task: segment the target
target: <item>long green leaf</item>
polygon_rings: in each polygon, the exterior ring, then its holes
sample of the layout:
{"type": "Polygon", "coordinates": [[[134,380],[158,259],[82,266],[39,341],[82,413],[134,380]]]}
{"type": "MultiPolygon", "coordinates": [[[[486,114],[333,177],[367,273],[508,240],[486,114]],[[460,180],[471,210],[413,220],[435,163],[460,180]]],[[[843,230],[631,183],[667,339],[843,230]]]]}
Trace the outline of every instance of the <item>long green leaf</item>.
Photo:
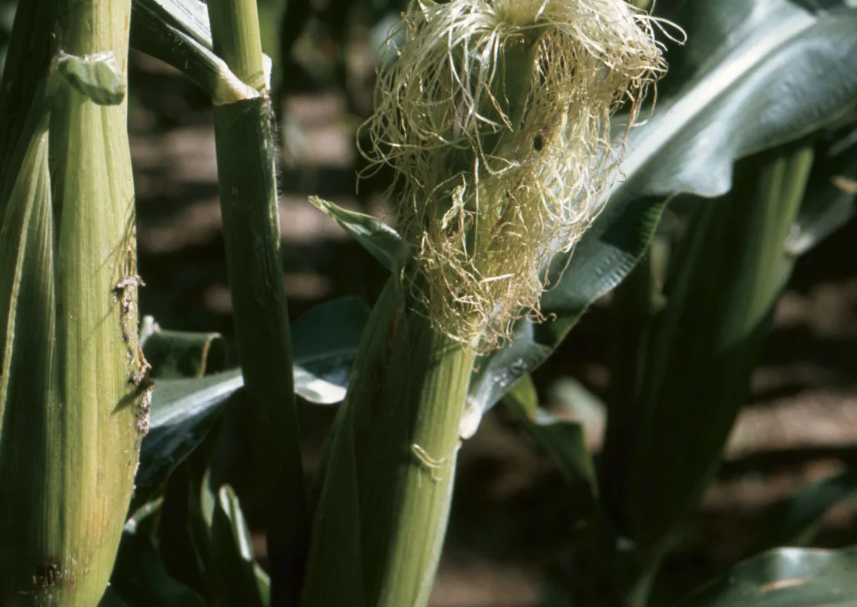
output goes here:
{"type": "Polygon", "coordinates": [[[135,479],[136,489],[130,508],[132,512],[157,494],[162,488],[168,476],[201,444],[216,421],[226,400],[244,384],[240,372],[234,371],[198,379],[160,380],[156,383],[153,393],[149,432],[141,444],[140,465],[135,479]]]}
{"type": "MultiPolygon", "coordinates": [[[[609,204],[575,248],[571,261],[562,279],[542,296],[541,311],[549,320],[540,324],[525,319],[517,323],[512,340],[502,349],[478,360],[470,386],[467,415],[462,426],[462,436],[466,437],[474,432],[483,413],[497,402],[522,375],[535,369],[547,359],[581,317],[590,303],[616,287],[633,268],[649,246],[666,203],[666,199],[645,198],[609,204]]],[[[556,263],[566,264],[560,257],[556,263]]]]}
{"type": "Polygon", "coordinates": [[[365,302],[359,298],[347,297],[320,304],[299,317],[292,327],[291,334],[295,375],[295,392],[315,404],[330,404],[339,402],[344,399],[350,373],[370,312],[365,302]]]}
{"type": "MultiPolygon", "coordinates": [[[[139,467],[136,478],[136,489],[131,511],[157,494],[168,477],[201,443],[219,416],[225,401],[245,384],[239,368],[195,379],[158,379],[154,387],[148,435],[143,440],[139,467]]],[[[349,376],[368,317],[368,309],[364,302],[356,298],[341,298],[313,308],[295,322],[292,334],[296,393],[311,402],[318,404],[332,404],[344,399],[349,376]]],[[[198,365],[214,337],[210,334],[179,334],[165,332],[152,334],[144,343],[144,352],[154,369],[170,368],[177,352],[185,370],[194,373],[207,371],[198,365]]]]}
{"type": "Polygon", "coordinates": [[[801,145],[756,156],[742,163],[734,193],[696,207],[665,290],[669,302],[650,329],[649,338],[641,342],[641,370],[637,378],[633,409],[608,418],[608,425],[628,426],[617,434],[632,438],[630,444],[614,442],[606,445],[604,477],[611,480],[615,490],[610,507],[647,558],[656,559],[695,504],[714,471],[739,407],[744,404],[751,372],[769,326],[774,306],[795,262],[785,251],[785,242],[802,199],[812,160],[812,148],[801,145]]]}

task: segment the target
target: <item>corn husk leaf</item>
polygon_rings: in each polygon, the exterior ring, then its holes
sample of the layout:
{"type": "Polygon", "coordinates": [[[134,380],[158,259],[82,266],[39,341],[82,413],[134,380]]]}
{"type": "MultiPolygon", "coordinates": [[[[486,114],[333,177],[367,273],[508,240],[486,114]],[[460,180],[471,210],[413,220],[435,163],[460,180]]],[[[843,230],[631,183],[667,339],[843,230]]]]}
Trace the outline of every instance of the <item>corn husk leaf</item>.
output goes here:
{"type": "MultiPolygon", "coordinates": [[[[10,430],[3,431],[14,414],[13,408],[18,401],[42,403],[42,409],[46,409],[50,391],[42,386],[55,386],[53,350],[52,345],[56,330],[53,319],[55,309],[51,191],[48,163],[48,116],[45,116],[35,133],[22,161],[17,178],[4,194],[6,214],[2,223],[2,247],[0,251],[0,292],[4,293],[0,305],[3,322],[0,326],[4,354],[2,373],[0,377],[0,449],[11,444],[10,430]],[[29,369],[31,380],[23,381],[23,373],[15,368],[29,369]]],[[[0,464],[7,462],[0,455],[0,464]]]]}
{"type": "Polygon", "coordinates": [[[313,196],[309,198],[311,203],[335,221],[389,271],[393,271],[397,260],[402,257],[404,244],[399,234],[392,228],[372,216],[347,210],[340,207],[331,202],[313,196]]]}
{"type": "Polygon", "coordinates": [[[48,162],[48,116],[44,116],[27,147],[13,185],[3,190],[6,213],[2,226],[0,245],[1,340],[3,351],[0,379],[0,603],[18,601],[22,591],[50,600],[54,598],[50,582],[61,578],[70,563],[60,564],[55,556],[61,554],[61,518],[55,514],[63,508],[62,495],[57,477],[49,473],[49,466],[58,459],[56,440],[58,377],[57,372],[55,270],[51,192],[48,162]]]}
{"type": "Polygon", "coordinates": [[[47,133],[37,134],[42,161],[35,166],[22,166],[22,176],[46,193],[25,211],[13,195],[6,207],[8,220],[19,214],[26,220],[6,222],[8,244],[26,254],[2,260],[3,272],[19,276],[7,288],[4,361],[14,366],[4,368],[2,482],[5,492],[0,497],[3,523],[13,527],[2,533],[0,603],[26,596],[36,604],[87,605],[100,598],[111,569],[133,483],[139,440],[147,422],[145,378],[136,346],[135,282],[121,282],[133,273],[133,242],[128,233],[130,171],[124,173],[122,146],[125,131],[102,131],[115,117],[124,118],[124,108],[101,109],[75,91],[65,91],[64,102],[51,117],[52,157],[58,158],[56,198],[51,201],[47,176],[47,133]],[[92,145],[80,146],[82,133],[104,135],[92,137],[92,145]],[[37,322],[27,330],[20,322],[37,322]]]}
{"type": "Polygon", "coordinates": [[[0,469],[0,604],[90,607],[102,597],[111,572],[131,496],[140,441],[147,428],[149,385],[137,339],[135,238],[132,181],[124,99],[124,76],[130,3],[113,2],[106,6],[81,3],[62,7],[50,2],[32,2],[20,14],[13,33],[14,48],[48,49],[60,57],[50,76],[42,49],[22,58],[4,81],[4,125],[17,120],[20,136],[5,138],[4,189],[1,205],[8,230],[3,244],[19,252],[2,260],[2,274],[13,279],[2,285],[3,339],[4,383],[0,469]],[[27,211],[8,192],[15,174],[49,193],[27,211]],[[11,167],[9,152],[17,142],[17,146],[40,145],[42,161],[11,167]],[[34,130],[26,111],[47,121],[34,130]],[[54,18],[31,21],[38,12],[54,14],[54,18]],[[19,78],[24,63],[30,77],[19,78]],[[38,323],[25,329],[23,321],[38,323]]]}
{"type": "Polygon", "coordinates": [[[448,515],[458,446],[457,432],[472,356],[431,328],[427,317],[407,310],[401,287],[394,277],[389,280],[369,319],[349,386],[349,397],[340,411],[324,459],[316,514],[304,595],[304,605],[425,605],[430,592],[448,515]]]}

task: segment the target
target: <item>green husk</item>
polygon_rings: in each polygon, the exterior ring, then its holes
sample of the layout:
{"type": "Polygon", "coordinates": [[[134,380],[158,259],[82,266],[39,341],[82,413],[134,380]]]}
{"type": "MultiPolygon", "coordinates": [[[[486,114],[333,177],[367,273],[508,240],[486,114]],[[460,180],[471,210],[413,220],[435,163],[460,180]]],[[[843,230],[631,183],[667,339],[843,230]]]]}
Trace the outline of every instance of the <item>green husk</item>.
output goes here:
{"type": "MultiPolygon", "coordinates": [[[[147,428],[150,387],[146,374],[147,366],[137,345],[136,274],[133,191],[124,102],[116,97],[117,80],[97,82],[105,73],[98,72],[94,81],[78,73],[79,83],[96,86],[84,95],[61,77],[29,97],[34,112],[44,112],[36,129],[20,128],[19,144],[31,149],[17,168],[7,150],[5,180],[17,174],[18,187],[3,187],[4,251],[0,264],[4,340],[0,451],[0,605],[93,606],[100,600],[111,572],[133,487],[140,441],[147,428]],[[103,92],[115,106],[99,106],[91,98],[103,92]]],[[[49,36],[58,57],[112,57],[124,83],[130,2],[43,2],[38,3],[42,14],[59,15],[34,31],[25,19],[12,35],[28,40],[36,30],[49,36]]]]}
{"type": "Polygon", "coordinates": [[[426,605],[431,590],[443,540],[450,505],[459,440],[458,431],[474,356],[464,346],[432,328],[425,313],[416,313],[403,284],[393,276],[377,302],[365,332],[342,411],[338,417],[327,455],[319,504],[315,516],[303,607],[331,607],[335,605],[373,606],[426,605]]]}

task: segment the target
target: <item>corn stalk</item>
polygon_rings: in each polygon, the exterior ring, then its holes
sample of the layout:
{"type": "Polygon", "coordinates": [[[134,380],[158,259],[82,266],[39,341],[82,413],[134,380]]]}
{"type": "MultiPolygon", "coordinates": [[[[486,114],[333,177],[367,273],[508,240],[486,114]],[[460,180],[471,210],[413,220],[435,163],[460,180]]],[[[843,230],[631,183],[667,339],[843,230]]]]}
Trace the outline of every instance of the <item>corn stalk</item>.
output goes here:
{"type": "Polygon", "coordinates": [[[214,50],[236,76],[250,88],[245,98],[214,105],[214,113],[219,185],[229,279],[238,345],[246,389],[256,410],[257,461],[255,466],[266,520],[268,558],[271,565],[272,606],[297,605],[302,580],[304,561],[309,537],[293,380],[287,304],[282,273],[275,168],[275,133],[262,52],[256,3],[252,0],[211,0],[208,4],[214,50]]]}

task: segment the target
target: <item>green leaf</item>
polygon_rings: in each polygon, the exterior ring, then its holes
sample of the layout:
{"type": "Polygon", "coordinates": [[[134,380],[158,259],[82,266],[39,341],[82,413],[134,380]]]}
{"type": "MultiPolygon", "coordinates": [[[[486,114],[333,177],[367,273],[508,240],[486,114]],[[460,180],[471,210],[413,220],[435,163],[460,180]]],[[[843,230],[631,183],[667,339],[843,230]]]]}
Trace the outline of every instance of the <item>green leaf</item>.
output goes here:
{"type": "Polygon", "coordinates": [[[826,478],[803,487],[787,501],[779,506],[766,518],[767,524],[757,543],[756,552],[778,546],[795,546],[806,545],[814,538],[820,527],[824,516],[835,505],[857,497],[857,471],[850,470],[826,478]]]}
{"type": "Polygon", "coordinates": [[[802,255],[835,231],[851,220],[857,212],[857,131],[853,128],[836,140],[816,162],[807,193],[798,216],[795,227],[786,244],[787,250],[794,255],[802,255]]]}
{"type": "Polygon", "coordinates": [[[403,242],[399,234],[393,229],[374,217],[364,214],[346,210],[330,202],[311,195],[309,199],[313,205],[333,219],[365,248],[389,271],[393,271],[397,261],[403,249],[403,242]]]}
{"type": "Polygon", "coordinates": [[[598,496],[598,491],[593,460],[585,442],[583,428],[580,423],[557,418],[545,410],[539,407],[535,387],[530,376],[525,376],[514,385],[504,400],[506,407],[524,426],[527,431],[551,457],[565,477],[571,483],[576,483],[582,480],[587,484],[593,496],[598,496]]]}
{"type": "Polygon", "coordinates": [[[251,607],[263,607],[264,603],[260,591],[255,562],[252,553],[250,535],[236,495],[229,485],[225,485],[220,488],[215,505],[211,527],[212,565],[220,591],[219,595],[224,604],[251,607]]]}
{"type": "MultiPolygon", "coordinates": [[[[130,607],[209,607],[204,599],[192,590],[173,579],[168,575],[160,558],[146,534],[137,528],[138,521],[132,519],[125,526],[109,588],[130,607]]],[[[112,604],[103,599],[99,607],[108,607],[112,604]]]]}
{"type": "Polygon", "coordinates": [[[57,69],[69,84],[98,105],[118,105],[124,101],[126,89],[125,79],[115,60],[114,54],[109,52],[82,57],[62,53],[57,61],[57,69]]]}
{"type": "Polygon", "coordinates": [[[854,605],[857,600],[857,549],[852,548],[841,551],[787,548],[766,553],[745,561],[730,569],[680,603],[675,607],[843,607],[854,605]]]}
{"type": "Polygon", "coordinates": [[[339,402],[344,399],[351,369],[354,362],[364,329],[371,311],[363,300],[355,297],[348,297],[330,301],[316,306],[298,318],[292,327],[291,335],[295,373],[296,392],[305,399],[317,404],[330,404],[339,402]]]}
{"type": "Polygon", "coordinates": [[[66,511],[60,466],[48,464],[59,461],[58,428],[64,427],[57,395],[61,376],[57,371],[56,340],[56,266],[49,158],[48,115],[43,115],[36,129],[23,136],[16,154],[17,165],[2,189],[5,213],[0,234],[0,400],[0,539],[0,604],[14,604],[25,590],[33,603],[49,602],[66,596],[42,590],[34,582],[34,571],[46,571],[66,553],[58,553],[63,531],[54,521],[65,520],[66,511]]]}
{"type": "Polygon", "coordinates": [[[263,607],[268,607],[270,603],[271,584],[269,575],[256,563],[254,563],[254,571],[259,593],[261,597],[263,607]]]}
{"type": "Polygon", "coordinates": [[[132,15],[135,20],[143,12],[158,16],[159,20],[177,29],[208,49],[212,49],[211,32],[206,4],[197,0],[133,0],[132,7],[132,15]]]}
{"type": "Polygon", "coordinates": [[[826,9],[811,9],[806,3],[787,0],[722,0],[718,2],[686,1],[674,20],[688,31],[688,45],[669,54],[672,69],[667,95],[660,98],[656,110],[646,123],[631,131],[621,172],[624,178],[605,194],[606,206],[571,254],[555,256],[549,277],[554,288],[543,294],[541,312],[555,320],[535,326],[529,321],[519,321],[513,338],[505,348],[478,361],[470,393],[470,417],[477,422],[481,412],[491,407],[522,374],[533,370],[547,358],[593,301],[620,283],[636,265],[652,237],[667,197],[683,192],[709,197],[723,194],[730,189],[735,159],[796,139],[824,125],[850,105],[857,94],[857,64],[841,58],[857,55],[857,11],[841,0],[831,0],[826,9]]]}
{"type": "Polygon", "coordinates": [[[156,328],[149,332],[143,344],[144,355],[151,366],[150,377],[154,379],[172,379],[201,377],[213,373],[222,372],[226,366],[227,351],[225,339],[219,333],[201,333],[166,331],[156,328]]]}
{"type": "Polygon", "coordinates": [[[627,539],[622,538],[599,500],[595,469],[591,455],[585,443],[583,428],[579,423],[557,418],[538,406],[536,389],[528,374],[516,383],[502,402],[508,409],[519,420],[530,435],[550,456],[570,486],[573,499],[565,505],[569,519],[576,522],[573,535],[562,549],[557,569],[549,572],[544,583],[540,604],[544,607],[566,605],[608,605],[631,604],[619,598],[625,591],[626,581],[637,566],[627,539]]]}
{"type": "Polygon", "coordinates": [[[610,443],[604,455],[604,475],[613,485],[609,507],[644,554],[652,559],[668,549],[714,473],[722,450],[740,407],[745,403],[751,373],[769,328],[775,304],[791,272],[795,259],[784,251],[784,245],[803,197],[813,155],[811,146],[796,144],[741,161],[735,188],[728,196],[694,207],[664,291],[668,304],[650,326],[637,354],[640,362],[629,409],[608,419],[608,436],[618,426],[617,434],[630,440],[610,443]]]}
{"type": "Polygon", "coordinates": [[[228,398],[244,384],[238,369],[200,379],[158,380],[153,391],[149,431],[141,445],[140,463],[135,480],[136,490],[131,505],[132,512],[159,492],[170,473],[200,445],[214,424],[228,398]]]}
{"type": "Polygon", "coordinates": [[[637,196],[685,192],[707,197],[721,196],[730,189],[734,161],[747,155],[793,141],[820,128],[852,105],[857,89],[857,65],[841,59],[857,54],[857,11],[850,2],[833,0],[824,8],[810,8],[809,3],[792,0],[725,0],[715,3],[688,1],[675,20],[687,30],[689,42],[683,52],[669,56],[673,65],[672,86],[681,90],[662,102],[644,127],[633,130],[629,138],[629,150],[621,169],[628,179],[614,188],[613,196],[631,190],[637,196]],[[798,87],[804,94],[794,94],[798,87]]]}
{"type": "MultiPolygon", "coordinates": [[[[211,602],[216,595],[216,578],[211,566],[211,539],[209,530],[214,499],[209,486],[210,461],[219,439],[219,421],[218,426],[212,429],[206,438],[182,464],[169,475],[159,512],[156,541],[165,566],[171,577],[193,589],[211,602]],[[205,512],[209,496],[211,496],[211,509],[205,512]]],[[[244,389],[234,392],[226,406],[235,409],[245,409],[249,405],[244,389]]]]}
{"type": "Polygon", "coordinates": [[[213,52],[206,5],[195,0],[180,1],[170,0],[135,0],[133,4],[133,17],[131,25],[131,44],[133,48],[157,58],[179,70],[211,96],[215,105],[228,104],[244,99],[258,97],[259,93],[239,79],[228,67],[224,61],[213,52]]]}
{"type": "MultiPolygon", "coordinates": [[[[195,379],[159,379],[154,386],[149,432],[143,441],[132,509],[147,501],[160,491],[168,475],[202,442],[217,419],[226,400],[245,384],[239,368],[195,379]]],[[[368,306],[359,298],[342,298],[317,306],[300,317],[292,328],[292,340],[296,393],[311,402],[319,404],[332,404],[344,399],[351,369],[369,313],[368,306]]],[[[145,354],[152,357],[153,369],[170,368],[176,359],[188,357],[182,365],[187,369],[199,358],[206,347],[210,349],[220,340],[216,334],[180,334],[169,332],[151,332],[145,343],[145,354]]]]}

